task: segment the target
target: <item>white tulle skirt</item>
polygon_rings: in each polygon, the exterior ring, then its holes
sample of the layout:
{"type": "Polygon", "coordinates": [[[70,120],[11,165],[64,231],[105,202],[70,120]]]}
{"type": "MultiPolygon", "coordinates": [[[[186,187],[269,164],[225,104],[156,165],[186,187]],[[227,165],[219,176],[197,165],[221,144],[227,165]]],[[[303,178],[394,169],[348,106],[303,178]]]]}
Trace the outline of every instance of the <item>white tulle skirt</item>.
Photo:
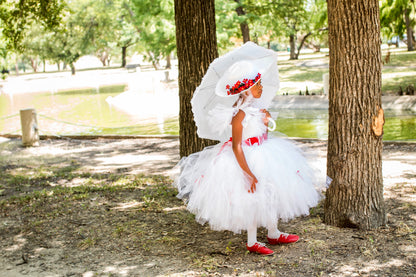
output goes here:
{"type": "Polygon", "coordinates": [[[180,172],[174,182],[179,192],[178,197],[187,201],[187,209],[196,215],[196,220],[202,224],[208,222],[212,230],[228,230],[238,233],[254,225],[261,227],[273,226],[279,220],[287,221],[297,216],[309,214],[309,209],[317,205],[322,195],[314,188],[317,183],[316,172],[309,165],[305,157],[298,147],[288,140],[280,138],[269,138],[261,144],[251,146],[243,145],[243,149],[249,167],[258,180],[257,188],[255,193],[249,193],[250,181],[239,165],[232,150],[231,143],[223,143],[208,147],[201,151],[181,159],[177,166],[180,167],[180,172]]]}

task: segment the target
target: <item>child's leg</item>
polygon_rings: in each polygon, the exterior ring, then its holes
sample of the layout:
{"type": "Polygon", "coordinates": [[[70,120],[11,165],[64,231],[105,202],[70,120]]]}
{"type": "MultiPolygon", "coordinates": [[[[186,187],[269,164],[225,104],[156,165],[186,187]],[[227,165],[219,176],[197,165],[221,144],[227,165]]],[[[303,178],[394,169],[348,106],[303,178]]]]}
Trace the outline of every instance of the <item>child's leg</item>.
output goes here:
{"type": "Polygon", "coordinates": [[[267,236],[270,238],[276,239],[279,238],[282,233],[278,230],[277,225],[277,223],[273,222],[269,222],[267,226],[268,234],[267,236]]]}
{"type": "Polygon", "coordinates": [[[252,246],[257,242],[257,226],[253,224],[252,226],[247,229],[247,246],[251,247],[252,246]]]}
{"type": "Polygon", "coordinates": [[[256,253],[264,255],[271,255],[275,252],[274,251],[266,247],[265,244],[257,242],[257,224],[252,224],[247,230],[247,249],[249,252],[256,253]]]}
{"type": "Polygon", "coordinates": [[[299,240],[299,236],[280,232],[277,228],[277,223],[274,223],[270,222],[267,227],[268,231],[268,242],[273,245],[276,244],[282,244],[291,243],[295,242],[299,240]]]}

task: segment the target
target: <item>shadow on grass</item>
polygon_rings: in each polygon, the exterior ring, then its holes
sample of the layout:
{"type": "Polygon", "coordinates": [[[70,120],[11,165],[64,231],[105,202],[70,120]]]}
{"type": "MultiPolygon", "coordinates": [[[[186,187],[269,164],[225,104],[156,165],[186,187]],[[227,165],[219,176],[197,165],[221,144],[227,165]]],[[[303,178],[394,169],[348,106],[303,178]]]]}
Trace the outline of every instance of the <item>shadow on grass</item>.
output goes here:
{"type": "MultiPolygon", "coordinates": [[[[206,225],[199,225],[192,214],[187,211],[182,201],[176,198],[176,190],[170,186],[171,180],[162,176],[125,176],[121,174],[91,174],[77,173],[77,165],[52,169],[50,173],[29,178],[18,174],[20,168],[6,169],[7,186],[26,185],[33,189],[22,195],[6,194],[0,202],[0,215],[8,223],[0,226],[0,235],[3,258],[12,260],[24,254],[30,257],[29,263],[32,270],[42,270],[42,264],[76,274],[91,272],[95,274],[105,274],[111,268],[113,276],[150,276],[180,273],[194,276],[220,274],[261,274],[273,276],[279,272],[286,276],[311,276],[353,274],[365,274],[383,276],[404,276],[414,271],[414,251],[412,247],[416,223],[414,217],[415,205],[397,198],[386,199],[386,204],[390,216],[388,227],[372,231],[360,231],[352,229],[342,229],[326,225],[322,222],[323,214],[322,205],[312,209],[310,216],[298,218],[279,225],[280,230],[300,235],[301,239],[298,243],[290,245],[272,246],[276,254],[270,257],[248,254],[245,248],[245,234],[234,234],[227,231],[219,232],[213,231],[206,225]],[[62,258],[58,260],[47,260],[46,251],[52,251],[62,258]]],[[[412,186],[398,186],[391,189],[393,193],[400,193],[404,189],[411,190],[412,186]]],[[[259,228],[258,241],[266,241],[266,230],[259,228]]]]}

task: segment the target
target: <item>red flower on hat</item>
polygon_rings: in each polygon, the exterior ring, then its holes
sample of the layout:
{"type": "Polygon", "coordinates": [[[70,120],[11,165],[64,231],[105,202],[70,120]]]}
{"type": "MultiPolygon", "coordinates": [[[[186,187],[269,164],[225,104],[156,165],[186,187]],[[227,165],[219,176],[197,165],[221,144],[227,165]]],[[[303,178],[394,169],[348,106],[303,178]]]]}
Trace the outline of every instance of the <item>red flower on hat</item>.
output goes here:
{"type": "Polygon", "coordinates": [[[249,88],[255,84],[261,78],[261,74],[259,72],[254,79],[244,79],[241,81],[238,80],[231,88],[230,85],[226,85],[227,93],[227,95],[234,95],[239,93],[249,88]]]}

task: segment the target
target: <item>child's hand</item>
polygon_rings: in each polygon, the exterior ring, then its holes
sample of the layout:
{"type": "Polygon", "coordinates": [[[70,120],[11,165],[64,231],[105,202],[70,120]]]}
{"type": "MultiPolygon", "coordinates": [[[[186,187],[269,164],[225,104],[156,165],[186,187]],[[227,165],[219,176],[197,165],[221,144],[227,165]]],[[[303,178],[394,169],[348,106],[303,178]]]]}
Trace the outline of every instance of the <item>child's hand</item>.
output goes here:
{"type": "Polygon", "coordinates": [[[252,176],[252,180],[250,189],[247,191],[250,193],[254,193],[256,190],[256,186],[258,182],[259,181],[255,178],[257,177],[252,176]]]}
{"type": "Polygon", "coordinates": [[[271,116],[269,112],[265,109],[261,109],[261,112],[265,114],[264,118],[263,119],[264,124],[267,126],[269,121],[269,118],[271,118],[271,116]]]}
{"type": "Polygon", "coordinates": [[[270,112],[265,109],[261,109],[261,113],[262,111],[266,116],[266,118],[270,117],[271,119],[271,114],[269,113],[270,112]]]}

